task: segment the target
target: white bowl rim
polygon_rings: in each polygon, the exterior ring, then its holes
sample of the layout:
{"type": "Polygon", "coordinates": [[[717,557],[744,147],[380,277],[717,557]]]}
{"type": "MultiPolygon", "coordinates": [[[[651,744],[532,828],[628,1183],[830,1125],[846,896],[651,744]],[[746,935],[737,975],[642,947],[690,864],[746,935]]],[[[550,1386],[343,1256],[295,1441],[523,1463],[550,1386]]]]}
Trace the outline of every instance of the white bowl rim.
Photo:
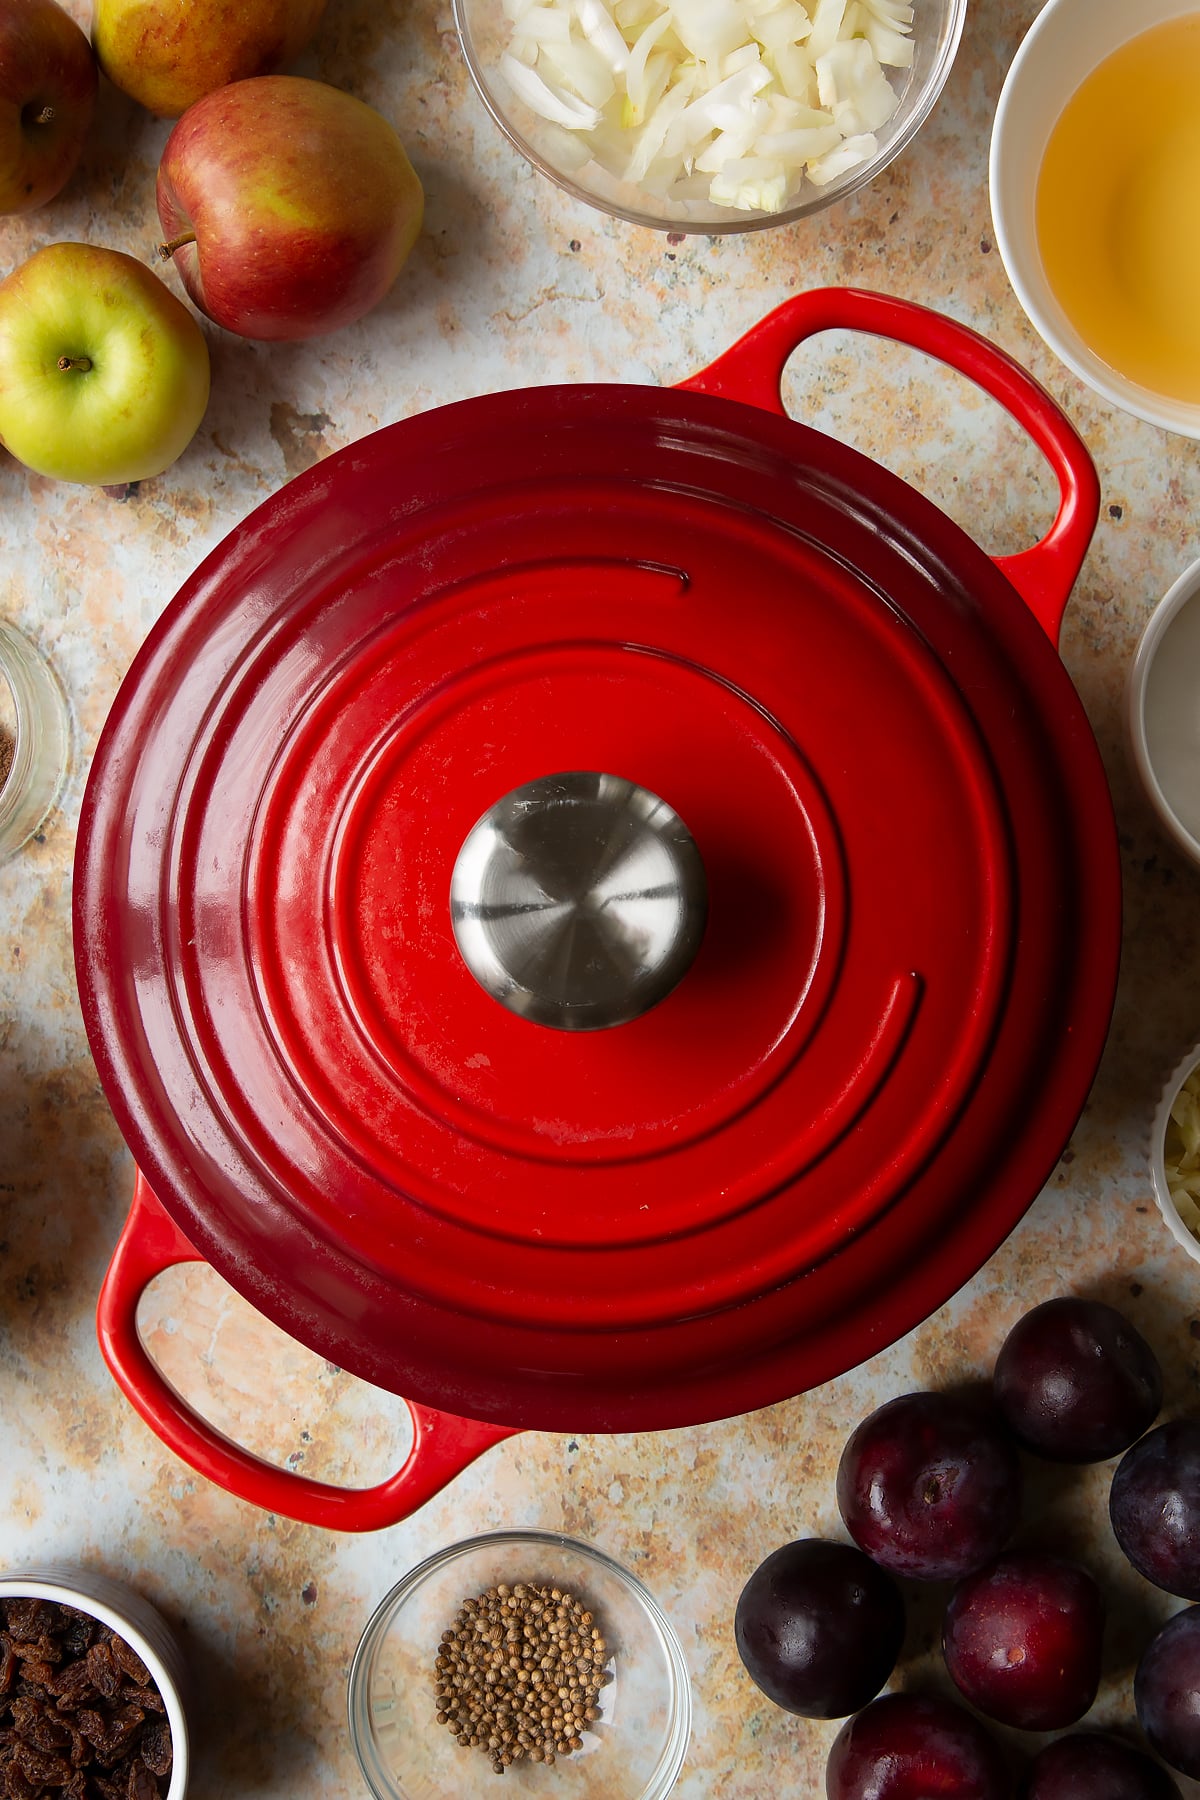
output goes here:
{"type": "MultiPolygon", "coordinates": [[[[1028,137],[1025,84],[1045,53],[1042,41],[1056,30],[1063,14],[1074,7],[1086,16],[1090,0],[1046,0],[1009,65],[995,110],[989,150],[989,194],[995,242],[1011,286],[1031,323],[1059,360],[1084,383],[1115,407],[1151,424],[1187,437],[1200,438],[1200,404],[1175,401],[1124,376],[1087,348],[1046,286],[1043,292],[1026,276],[1029,263],[1040,265],[1036,245],[1022,223],[1022,203],[1030,198],[1010,184],[1008,147],[1015,134],[1028,137]]],[[[1056,118],[1081,83],[1113,50],[1169,20],[1191,15],[1200,10],[1197,0],[1162,0],[1150,16],[1131,8],[1128,31],[1098,54],[1063,93],[1056,118]]]]}
{"type": "Polygon", "coordinates": [[[548,1549],[577,1554],[600,1565],[630,1589],[645,1608],[658,1633],[666,1655],[675,1703],[675,1714],[666,1749],[647,1794],[663,1800],[678,1780],[691,1738],[693,1709],[690,1675],[679,1638],[663,1608],[638,1576],[598,1547],[560,1532],[537,1528],[505,1528],[473,1536],[439,1549],[418,1563],[393,1586],[373,1610],[356,1646],[348,1676],[348,1704],[351,1741],[360,1770],[376,1800],[391,1800],[387,1791],[375,1784],[364,1753],[356,1705],[365,1688],[368,1658],[384,1624],[403,1600],[437,1570],[478,1551],[508,1545],[541,1545],[548,1549]]]}
{"type": "Polygon", "coordinates": [[[1194,598],[1200,598],[1200,558],[1196,558],[1179,576],[1155,606],[1140,636],[1126,679],[1126,723],[1131,755],[1136,772],[1161,823],[1176,844],[1196,865],[1200,866],[1200,842],[1179,819],[1166,796],[1149,753],[1145,715],[1145,695],[1150,672],[1166,631],[1186,604],[1194,598]]]}
{"type": "MultiPolygon", "coordinates": [[[[172,1738],[172,1770],[165,1800],[183,1800],[188,1785],[190,1759],[188,1729],[181,1696],[176,1682],[160,1655],[135,1622],[120,1607],[121,1584],[81,1567],[54,1564],[26,1571],[9,1569],[0,1578],[0,1598],[37,1598],[72,1607],[101,1621],[122,1637],[146,1665],[164,1702],[172,1738]],[[93,1582],[100,1591],[92,1592],[93,1582]]],[[[149,1602],[129,1589],[129,1597],[138,1607],[156,1611],[149,1602]]]]}
{"type": "Polygon", "coordinates": [[[1164,1149],[1166,1128],[1172,1104],[1185,1081],[1200,1063],[1200,1041],[1179,1060],[1165,1084],[1151,1127],[1149,1165],[1156,1203],[1164,1221],[1173,1237],[1194,1261],[1200,1262],[1200,1242],[1182,1221],[1171,1198],[1166,1178],[1164,1149]]]}

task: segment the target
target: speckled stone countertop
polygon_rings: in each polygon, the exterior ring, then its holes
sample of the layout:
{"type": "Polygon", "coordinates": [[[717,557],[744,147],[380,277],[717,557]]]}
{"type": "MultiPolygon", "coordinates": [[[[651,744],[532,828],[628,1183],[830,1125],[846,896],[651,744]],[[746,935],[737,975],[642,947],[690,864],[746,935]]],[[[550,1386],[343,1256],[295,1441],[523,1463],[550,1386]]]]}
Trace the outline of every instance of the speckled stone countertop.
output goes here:
{"type": "MultiPolygon", "coordinates": [[[[767,1703],[740,1669],[730,1629],[737,1593],[759,1559],[790,1537],[839,1531],[832,1477],[845,1435],[870,1405],[906,1390],[986,1373],[1006,1329],[1028,1305],[1067,1289],[1120,1304],[1162,1358],[1170,1412],[1195,1408],[1200,1377],[1200,1279],[1156,1219],[1145,1164],[1145,1135],[1164,1075],[1200,1032],[1200,879],[1161,839],[1132,781],[1121,739],[1121,689],[1137,637],[1156,600],[1200,550],[1200,446],[1107,410],[1053,360],[1021,315],[992,242],[986,174],[990,122],[1008,63],[1037,8],[1033,0],[972,0],[960,56],[938,109],[899,162],[854,199],[793,227],[738,237],[672,239],[603,218],[561,194],[506,147],[469,86],[444,0],[335,0],[305,68],[376,103],[398,126],[427,189],[427,224],[406,273],[378,312],[335,337],[296,347],[251,345],[206,326],[215,377],[209,416],[179,464],[121,500],[36,478],[0,452],[0,610],[42,646],[64,682],[74,715],[74,759],[62,801],[35,842],[0,869],[0,1567],[81,1560],[132,1583],[180,1626],[199,1678],[195,1795],[335,1800],[364,1793],[345,1727],[347,1667],[367,1616],[395,1579],[434,1548],[489,1527],[535,1524],[592,1540],[642,1575],[678,1627],[695,1686],[695,1733],[677,1791],[682,1800],[760,1800],[765,1793],[822,1794],[824,1753],[837,1727],[794,1719],[767,1703]],[[522,1434],[493,1449],[407,1523],[365,1537],[343,1537],[259,1512],[193,1476],[144,1426],[110,1381],[95,1343],[95,1298],[130,1198],[133,1169],[99,1088],[80,1019],[70,942],[71,855],[89,757],[121,678],[142,638],[191,569],[251,508],[299,471],[379,425],[464,396],[545,381],[675,382],[705,365],[770,307],[801,287],[831,282],[870,286],[937,305],[1014,353],[1059,399],[1094,453],[1103,488],[1100,522],[1068,610],[1061,648],[1101,742],[1115,799],[1124,861],[1126,936],[1116,1017],[1098,1079],[1068,1152],[1024,1221],[972,1282],[908,1338],[822,1389],[751,1415],[699,1428],[615,1437],[522,1434]]],[[[791,410],[886,462],[940,503],[992,552],[1020,549],[1049,523],[1052,497],[1038,458],[993,403],[914,354],[836,334],[805,348],[788,372],[791,410]]],[[[165,1276],[147,1299],[146,1333],[165,1367],[214,1419],[266,1454],[336,1480],[377,1480],[401,1454],[406,1413],[275,1335],[203,1267],[165,1276]]],[[[146,255],[154,236],[153,173],[166,130],[107,88],[83,167],[60,202],[24,221],[0,221],[0,267],[58,239],[87,239],[146,255]]],[[[1032,1472],[1026,1535],[1079,1548],[1108,1580],[1117,1604],[1094,1721],[1131,1721],[1130,1676],[1139,1640],[1176,1605],[1121,1566],[1103,1524],[1109,1466],[1032,1472]]],[[[917,1602],[897,1683],[938,1682],[936,1596],[917,1602]]]]}

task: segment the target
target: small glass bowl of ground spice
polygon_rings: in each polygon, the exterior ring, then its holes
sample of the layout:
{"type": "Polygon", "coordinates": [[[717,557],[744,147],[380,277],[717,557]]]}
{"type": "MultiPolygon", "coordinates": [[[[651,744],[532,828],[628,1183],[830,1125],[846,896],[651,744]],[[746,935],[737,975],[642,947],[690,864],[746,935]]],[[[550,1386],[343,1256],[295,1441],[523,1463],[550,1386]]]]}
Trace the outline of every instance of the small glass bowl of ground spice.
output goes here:
{"type": "Polygon", "coordinates": [[[187,1674],[179,1642],[156,1608],[127,1587],[91,1570],[52,1564],[35,1571],[13,1572],[0,1577],[0,1794],[37,1796],[39,1800],[184,1800],[189,1776],[188,1732],[182,1699],[187,1674]]]}
{"type": "Polygon", "coordinates": [[[598,1549],[549,1532],[514,1529],[475,1538],[440,1551],[409,1573],[381,1602],[362,1636],[349,1676],[350,1731],[360,1766],[375,1800],[472,1800],[478,1795],[510,1796],[522,1791],[569,1800],[663,1800],[678,1778],[692,1727],[688,1674],[676,1633],[659,1605],[639,1580],[598,1549]]]}

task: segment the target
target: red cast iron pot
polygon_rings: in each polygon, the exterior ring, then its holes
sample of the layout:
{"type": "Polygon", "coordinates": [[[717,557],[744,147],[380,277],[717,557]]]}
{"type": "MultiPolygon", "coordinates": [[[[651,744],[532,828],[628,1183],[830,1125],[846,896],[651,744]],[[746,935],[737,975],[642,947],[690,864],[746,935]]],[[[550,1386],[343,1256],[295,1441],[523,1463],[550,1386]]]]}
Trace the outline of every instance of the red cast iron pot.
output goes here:
{"type": "Polygon", "coordinates": [[[75,869],[75,945],[84,1016],[102,1083],[140,1171],[134,1204],[99,1300],[100,1342],[117,1381],[154,1430],[198,1471],[258,1505],[326,1526],[370,1529],[404,1517],[489,1444],[518,1428],[608,1431],[688,1426],[791,1397],[859,1363],[927,1316],[981,1266],[1042,1188],[1084,1104],[1106,1037],[1119,962],[1120,876],[1110,796],[1091,730],[1055,649],[1061,616],[1098,515],[1098,484],[1086,450],[1050,398],[1015,363],[970,330],[908,303],[866,292],[822,289],[792,298],[681,389],[545,387],[470,400],[389,427],[329,459],[259,507],[198,569],[149,635],[115,701],[88,780],[75,869]],[[468,972],[450,928],[449,880],[460,845],[495,800],[538,775],[602,769],[663,795],[689,825],[708,873],[708,924],[698,956],[673,993],[633,1022],[597,1032],[551,1030],[500,1007],[468,972]],[[1048,456],[1062,494],[1055,522],[1035,548],[995,562],[925,498],[862,455],[786,417],[779,394],[785,360],[803,338],[833,325],[896,338],[953,365],[1002,402],[1048,456]],[[136,1335],[136,1303],[153,1274],[203,1258],[296,1340],[411,1403],[416,1443],[400,1473],[371,1490],[342,1490],[267,1467],[199,1420],[160,1377],[136,1335]]]}

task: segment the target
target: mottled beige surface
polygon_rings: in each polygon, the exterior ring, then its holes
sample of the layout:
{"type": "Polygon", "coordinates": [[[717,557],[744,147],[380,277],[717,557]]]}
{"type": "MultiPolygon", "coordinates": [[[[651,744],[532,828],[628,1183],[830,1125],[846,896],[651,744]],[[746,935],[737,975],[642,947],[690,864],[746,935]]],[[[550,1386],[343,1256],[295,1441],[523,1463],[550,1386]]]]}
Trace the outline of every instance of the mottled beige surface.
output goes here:
{"type": "MultiPolygon", "coordinates": [[[[180,464],[123,501],[37,479],[0,454],[1,609],[49,652],[69,691],[78,735],[70,784],[40,839],[0,872],[0,1414],[0,1567],[69,1556],[131,1580],[183,1627],[200,1680],[196,1795],[336,1800],[362,1792],[344,1724],[346,1669],[367,1614],[397,1576],[436,1546],[488,1527],[537,1523],[593,1540],[643,1575],[677,1624],[695,1682],[696,1731],[679,1789],[681,1800],[820,1794],[830,1727],[790,1718],[762,1699],[739,1668],[730,1630],[738,1590],[759,1559],[790,1536],[838,1530],[831,1482],[841,1442],[864,1409],[900,1391],[986,1373],[1004,1331],[1026,1305],[1067,1288],[1121,1304],[1163,1357],[1171,1412],[1194,1407],[1200,1374],[1200,1275],[1157,1225],[1144,1164],[1144,1132],[1164,1073],[1200,1030],[1200,879],[1160,840],[1127,772],[1119,726],[1123,673],[1152,603],[1200,550],[1200,447],[1108,411],[1052,360],[1019,312],[992,241],[985,180],[989,125],[1006,66],[1036,8],[1032,0],[972,0],[962,51],[940,107],[901,162],[851,202],[793,228],[739,238],[668,240],[572,204],[509,152],[467,85],[445,0],[334,0],[308,68],[378,104],[397,123],[428,189],[427,228],[395,293],[370,319],[330,340],[293,348],[254,346],[208,328],[215,384],[208,420],[180,464]],[[1048,384],[1087,437],[1104,484],[1100,524],[1068,612],[1063,649],[1104,749],[1119,816],[1126,874],[1126,951],[1116,1020],[1097,1084],[1067,1156],[1019,1229],[968,1287],[904,1342],[819,1391],[732,1422],[683,1431],[607,1438],[528,1435],[503,1443],[407,1524],[367,1538],[343,1538],[260,1514],[193,1477],[145,1428],[105,1375],[92,1329],[97,1288],[129,1200],[132,1168],[99,1090],[79,1018],[69,939],[71,852],[88,757],[124,669],[144,634],[193,565],[257,502],[318,459],[380,424],[465,395],[543,381],[673,382],[702,365],[793,289],[830,280],[873,286],[932,302],[993,336],[1048,384]]],[[[1016,549],[1045,527],[1052,502],[1036,456],[989,402],[911,355],[831,337],[797,356],[788,380],[792,407],[914,479],[995,551],[1016,549]]],[[[148,1303],[153,1347],[185,1387],[257,1448],[333,1478],[378,1476],[403,1454],[405,1414],[302,1352],[279,1348],[205,1270],[167,1278],[148,1303]]],[[[60,202],[28,220],[0,222],[0,266],[54,239],[85,238],[146,255],[154,237],[153,172],[166,131],[107,89],[82,171],[60,202]]],[[[1027,1538],[1080,1545],[1120,1596],[1096,1719],[1128,1721],[1136,1645],[1174,1605],[1119,1566],[1102,1522],[1108,1466],[1083,1471],[1032,1470],[1027,1538]]],[[[900,1681],[935,1679],[938,1593],[916,1597],[900,1681]]]]}

